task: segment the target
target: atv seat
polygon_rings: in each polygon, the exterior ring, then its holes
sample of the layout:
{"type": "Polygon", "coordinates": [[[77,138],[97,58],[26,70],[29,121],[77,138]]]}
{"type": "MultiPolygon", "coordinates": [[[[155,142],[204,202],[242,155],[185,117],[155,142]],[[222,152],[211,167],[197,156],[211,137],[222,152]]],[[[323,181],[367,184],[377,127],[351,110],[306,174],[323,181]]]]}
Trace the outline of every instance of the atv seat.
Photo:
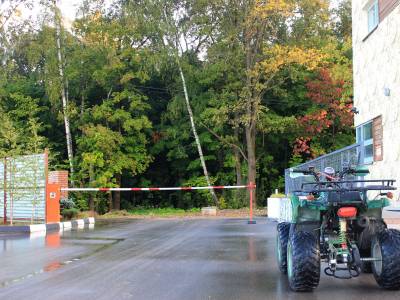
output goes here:
{"type": "Polygon", "coordinates": [[[327,198],[328,202],[334,202],[338,203],[345,202],[362,202],[362,198],[361,197],[360,192],[354,191],[351,191],[347,192],[329,192],[327,198]]]}

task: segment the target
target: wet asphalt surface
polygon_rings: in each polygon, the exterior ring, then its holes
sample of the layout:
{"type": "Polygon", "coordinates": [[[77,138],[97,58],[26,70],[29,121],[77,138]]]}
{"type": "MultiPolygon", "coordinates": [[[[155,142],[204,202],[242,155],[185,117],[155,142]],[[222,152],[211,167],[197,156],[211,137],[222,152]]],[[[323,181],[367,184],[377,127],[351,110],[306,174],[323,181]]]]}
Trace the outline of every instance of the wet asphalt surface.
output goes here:
{"type": "Polygon", "coordinates": [[[67,232],[62,235],[55,233],[44,236],[0,236],[0,299],[192,299],[373,299],[400,299],[400,291],[386,291],[379,288],[371,274],[363,274],[356,279],[346,280],[334,279],[323,275],[319,286],[313,293],[294,293],[289,290],[286,277],[279,273],[275,259],[275,222],[259,218],[256,225],[248,225],[245,219],[206,219],[144,220],[116,221],[110,224],[97,223],[95,229],[89,229],[67,232]]]}

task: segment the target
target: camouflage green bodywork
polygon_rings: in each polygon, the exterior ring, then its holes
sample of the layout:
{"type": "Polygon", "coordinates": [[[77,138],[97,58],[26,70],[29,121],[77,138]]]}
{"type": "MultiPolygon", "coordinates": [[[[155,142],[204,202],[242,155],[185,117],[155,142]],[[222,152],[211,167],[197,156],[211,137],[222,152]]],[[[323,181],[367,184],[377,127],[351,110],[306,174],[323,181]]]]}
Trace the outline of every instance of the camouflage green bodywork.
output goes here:
{"type": "MultiPolygon", "coordinates": [[[[288,203],[289,217],[287,221],[291,223],[318,222],[321,220],[321,212],[328,211],[331,207],[328,202],[320,199],[322,197],[312,200],[300,199],[298,195],[290,194],[288,203]]],[[[359,207],[359,212],[360,216],[364,216],[373,217],[377,219],[382,219],[382,208],[386,207],[390,205],[390,200],[382,196],[382,198],[371,200],[367,200],[367,207],[359,207]]],[[[349,202],[349,206],[351,205],[349,202]]]]}

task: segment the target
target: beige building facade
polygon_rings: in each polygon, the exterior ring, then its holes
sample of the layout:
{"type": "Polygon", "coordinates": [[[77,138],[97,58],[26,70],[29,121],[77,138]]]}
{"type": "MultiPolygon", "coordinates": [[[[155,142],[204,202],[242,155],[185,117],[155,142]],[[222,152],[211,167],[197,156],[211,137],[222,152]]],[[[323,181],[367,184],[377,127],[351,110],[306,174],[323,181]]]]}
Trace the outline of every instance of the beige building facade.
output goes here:
{"type": "MultiPolygon", "coordinates": [[[[352,0],[353,31],[354,94],[354,105],[358,112],[355,116],[355,121],[357,140],[361,145],[360,149],[362,162],[370,166],[371,178],[375,179],[382,178],[387,179],[392,178],[397,180],[397,187],[400,183],[400,0],[352,0]]],[[[395,198],[399,199],[400,195],[398,191],[395,198]]]]}

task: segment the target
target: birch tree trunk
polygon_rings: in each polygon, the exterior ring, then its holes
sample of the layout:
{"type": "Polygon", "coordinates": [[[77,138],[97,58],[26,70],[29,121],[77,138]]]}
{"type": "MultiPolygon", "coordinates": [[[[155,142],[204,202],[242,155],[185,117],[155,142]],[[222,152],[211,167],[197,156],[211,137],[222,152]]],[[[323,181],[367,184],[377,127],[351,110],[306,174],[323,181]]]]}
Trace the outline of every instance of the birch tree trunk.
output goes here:
{"type": "Polygon", "coordinates": [[[61,19],[60,21],[61,16],[58,16],[57,9],[57,5],[56,0],[53,0],[54,5],[56,36],[57,51],[58,67],[61,84],[61,95],[63,116],[64,120],[66,140],[68,157],[70,168],[71,177],[74,178],[73,153],[72,136],[71,134],[69,117],[68,116],[68,93],[66,85],[66,81],[64,73],[64,65],[62,53],[61,48],[61,19]]]}
{"type": "MultiPolygon", "coordinates": [[[[175,39],[172,43],[169,38],[166,36],[167,45],[171,47],[174,54],[179,71],[182,83],[186,105],[190,120],[191,126],[195,139],[198,151],[199,156],[203,170],[204,175],[208,186],[211,186],[211,184],[206,164],[204,158],[203,152],[194,121],[193,114],[190,104],[185,77],[180,63],[180,58],[179,54],[180,50],[183,54],[183,50],[180,44],[180,39],[177,26],[174,23],[168,16],[167,9],[168,8],[164,7],[163,12],[162,11],[166,25],[172,30],[170,32],[175,39]]],[[[218,206],[218,199],[213,189],[210,189],[210,193],[213,199],[216,206],[218,206]]]]}
{"type": "MultiPolygon", "coordinates": [[[[178,66],[182,82],[186,104],[190,120],[191,125],[198,151],[198,152],[203,170],[204,175],[206,179],[208,187],[212,185],[211,184],[206,164],[204,158],[203,152],[194,121],[193,114],[190,104],[187,89],[185,77],[182,68],[178,61],[178,66]]],[[[216,206],[218,205],[218,200],[214,190],[210,188],[210,192],[214,201],[216,206]]]]}

